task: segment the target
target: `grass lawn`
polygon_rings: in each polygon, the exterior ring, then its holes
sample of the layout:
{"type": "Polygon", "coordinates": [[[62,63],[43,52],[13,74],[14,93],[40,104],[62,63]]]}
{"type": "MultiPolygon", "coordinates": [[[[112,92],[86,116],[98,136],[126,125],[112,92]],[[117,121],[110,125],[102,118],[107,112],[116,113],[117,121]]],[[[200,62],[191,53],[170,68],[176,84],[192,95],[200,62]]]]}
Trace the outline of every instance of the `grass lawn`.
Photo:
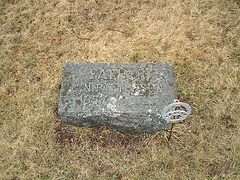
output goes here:
{"type": "Polygon", "coordinates": [[[26,0],[0,0],[0,179],[135,179],[240,179],[240,110],[240,82],[240,2],[236,0],[187,0],[183,1],[165,0],[44,0],[37,1],[26,0]],[[171,63],[175,73],[175,83],[180,101],[188,103],[192,106],[192,113],[184,123],[178,123],[174,127],[171,141],[167,141],[169,131],[164,131],[154,134],[131,135],[119,133],[105,127],[97,128],[84,128],[62,125],[57,113],[59,93],[64,63],[171,63]]]}

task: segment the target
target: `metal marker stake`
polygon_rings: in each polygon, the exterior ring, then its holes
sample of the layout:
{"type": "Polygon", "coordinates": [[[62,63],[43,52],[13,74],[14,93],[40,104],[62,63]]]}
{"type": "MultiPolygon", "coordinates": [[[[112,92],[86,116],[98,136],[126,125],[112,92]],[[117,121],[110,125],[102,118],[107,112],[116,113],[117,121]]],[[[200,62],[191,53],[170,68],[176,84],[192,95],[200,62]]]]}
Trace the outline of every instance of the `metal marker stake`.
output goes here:
{"type": "Polygon", "coordinates": [[[174,124],[175,123],[172,123],[170,133],[169,138],[168,136],[168,141],[170,141],[171,137],[174,124]]]}
{"type": "Polygon", "coordinates": [[[172,134],[173,124],[178,122],[182,122],[188,117],[191,112],[191,108],[188,103],[178,102],[180,101],[176,99],[175,98],[174,103],[170,104],[164,108],[161,115],[163,116],[161,117],[167,121],[167,123],[172,123],[172,124],[169,137],[168,140],[170,140],[172,134]]]}

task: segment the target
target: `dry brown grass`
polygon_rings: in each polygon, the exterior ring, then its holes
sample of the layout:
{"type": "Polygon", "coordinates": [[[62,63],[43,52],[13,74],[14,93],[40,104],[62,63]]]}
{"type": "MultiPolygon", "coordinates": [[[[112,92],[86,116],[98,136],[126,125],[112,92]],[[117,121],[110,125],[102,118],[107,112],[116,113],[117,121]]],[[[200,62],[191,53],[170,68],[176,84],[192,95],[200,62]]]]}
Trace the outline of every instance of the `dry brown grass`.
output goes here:
{"type": "Polygon", "coordinates": [[[159,179],[217,179],[224,176],[228,179],[240,179],[240,174],[239,101],[240,25],[240,9],[238,0],[187,0],[183,1],[163,0],[90,0],[86,1],[80,0],[33,1],[29,0],[2,0],[0,8],[0,118],[0,179],[7,179],[159,179]],[[171,63],[174,69],[179,98],[192,106],[193,112],[185,123],[175,125],[172,140],[167,143],[168,132],[163,131],[153,135],[143,134],[138,136],[128,135],[123,135],[105,128],[95,128],[91,129],[62,126],[56,110],[58,105],[59,91],[63,67],[67,63],[140,63],[144,62],[171,63]]]}

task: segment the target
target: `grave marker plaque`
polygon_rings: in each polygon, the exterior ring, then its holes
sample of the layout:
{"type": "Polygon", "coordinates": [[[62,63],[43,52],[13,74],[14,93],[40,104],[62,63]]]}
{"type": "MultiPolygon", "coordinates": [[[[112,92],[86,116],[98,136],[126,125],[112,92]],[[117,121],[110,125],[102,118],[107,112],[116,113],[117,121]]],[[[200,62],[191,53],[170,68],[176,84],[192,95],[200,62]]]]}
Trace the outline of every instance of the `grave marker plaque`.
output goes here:
{"type": "Polygon", "coordinates": [[[169,127],[171,123],[162,118],[162,113],[163,109],[174,101],[177,97],[177,93],[174,84],[174,74],[172,66],[169,64],[146,64],[142,63],[136,64],[79,64],[69,63],[64,66],[62,83],[60,93],[59,107],[58,112],[63,123],[78,126],[94,127],[95,126],[106,126],[121,132],[130,133],[153,133],[169,127]]]}

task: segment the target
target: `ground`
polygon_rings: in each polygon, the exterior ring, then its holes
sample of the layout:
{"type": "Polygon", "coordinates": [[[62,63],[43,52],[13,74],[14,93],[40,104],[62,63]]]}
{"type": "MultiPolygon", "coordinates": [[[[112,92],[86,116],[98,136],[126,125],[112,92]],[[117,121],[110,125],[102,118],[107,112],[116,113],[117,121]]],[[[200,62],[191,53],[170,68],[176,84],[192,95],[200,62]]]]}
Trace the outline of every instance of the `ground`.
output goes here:
{"type": "Polygon", "coordinates": [[[240,55],[240,4],[238,0],[193,0],[179,1],[167,0],[58,0],[52,1],[10,0],[2,0],[0,8],[0,144],[0,179],[217,179],[223,177],[227,179],[240,179],[240,143],[239,132],[240,128],[239,113],[239,86],[240,75],[239,71],[240,55]],[[177,88],[179,100],[190,104],[192,108],[192,114],[182,123],[175,124],[171,140],[168,142],[169,131],[164,131],[154,134],[131,135],[119,133],[105,127],[93,128],[80,128],[62,125],[57,113],[59,93],[64,63],[171,63],[175,73],[175,84],[177,88]]]}

